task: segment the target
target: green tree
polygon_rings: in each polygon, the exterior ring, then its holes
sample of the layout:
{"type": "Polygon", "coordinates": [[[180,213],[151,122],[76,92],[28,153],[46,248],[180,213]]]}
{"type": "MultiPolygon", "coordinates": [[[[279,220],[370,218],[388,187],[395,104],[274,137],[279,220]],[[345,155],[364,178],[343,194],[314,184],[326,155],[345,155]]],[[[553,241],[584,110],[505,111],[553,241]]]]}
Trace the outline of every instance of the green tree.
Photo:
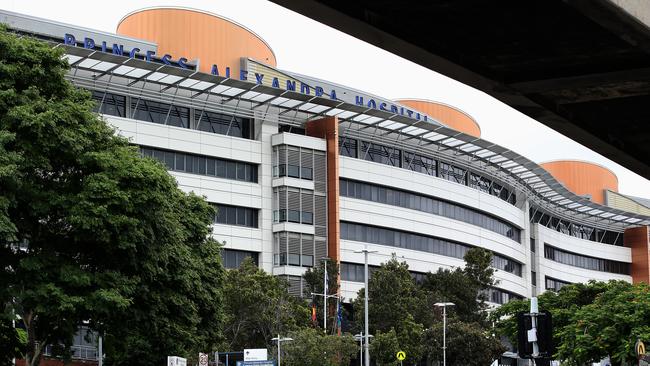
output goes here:
{"type": "MultiPolygon", "coordinates": [[[[294,340],[283,344],[281,350],[283,354],[282,364],[290,366],[316,365],[331,366],[346,366],[350,365],[350,360],[357,354],[358,348],[354,339],[350,334],[345,334],[341,336],[333,335],[326,335],[320,330],[313,328],[303,328],[288,334],[294,340]]],[[[277,354],[277,347],[275,349],[273,354],[277,354]]]]}
{"type": "Polygon", "coordinates": [[[487,326],[486,320],[487,316],[485,298],[485,290],[497,284],[494,278],[494,270],[491,266],[492,255],[490,251],[480,248],[471,248],[464,257],[465,263],[464,268],[446,269],[441,268],[435,273],[428,273],[422,285],[423,289],[429,293],[434,302],[451,302],[455,304],[453,314],[463,321],[468,322],[478,322],[483,326],[487,326]]]}
{"type": "Polygon", "coordinates": [[[20,316],[27,333],[26,362],[30,366],[39,364],[44,344],[62,344],[65,351],[82,321],[90,320],[90,326],[104,334],[112,363],[161,364],[167,354],[185,354],[212,348],[221,333],[222,272],[218,243],[209,238],[209,226],[215,211],[200,198],[182,193],[161,164],[140,157],[136,148],[118,136],[92,111],[93,105],[88,93],[77,89],[64,79],[69,65],[62,58],[62,50],[28,37],[19,38],[1,28],[0,33],[0,188],[0,277],[1,301],[9,305],[9,311],[20,316]]]}
{"type": "Polygon", "coordinates": [[[224,308],[225,316],[224,333],[226,340],[224,346],[233,351],[248,348],[266,347],[272,344],[271,339],[279,333],[284,335],[308,324],[309,320],[309,312],[304,301],[289,294],[287,290],[288,284],[284,279],[267,273],[257,267],[250,259],[246,259],[238,269],[227,271],[224,287],[224,308]]]}
{"type": "Polygon", "coordinates": [[[370,351],[371,359],[379,365],[382,366],[395,366],[399,365],[399,361],[396,359],[396,355],[400,350],[399,338],[394,328],[386,332],[378,331],[376,333],[370,344],[370,351]]]}
{"type": "MultiPolygon", "coordinates": [[[[480,325],[476,323],[468,323],[452,318],[447,322],[446,339],[446,357],[448,365],[459,365],[478,366],[489,365],[502,354],[505,350],[498,337],[494,336],[490,332],[480,325]]],[[[427,330],[425,337],[426,352],[430,361],[437,361],[442,362],[443,356],[442,348],[443,344],[443,322],[436,322],[433,327],[427,330]]]]}
{"type": "MultiPolygon", "coordinates": [[[[647,284],[632,284],[622,281],[596,282],[591,281],[586,284],[573,284],[562,287],[558,292],[546,291],[538,297],[540,310],[549,310],[553,317],[553,341],[556,347],[555,358],[563,360],[567,365],[580,365],[590,362],[596,362],[608,356],[611,357],[612,364],[623,364],[632,360],[633,346],[637,338],[650,340],[650,326],[647,320],[650,315],[650,292],[647,284]]],[[[510,302],[497,309],[491,314],[491,318],[497,322],[496,329],[498,333],[507,337],[516,345],[516,313],[529,311],[529,300],[519,300],[510,302]]]]}
{"type": "MultiPolygon", "coordinates": [[[[399,262],[394,256],[373,272],[369,282],[369,322],[371,334],[377,330],[388,332],[392,328],[399,332],[400,326],[409,314],[421,324],[430,324],[432,313],[427,293],[421,291],[410,274],[408,265],[404,262],[399,262]]],[[[362,329],[362,320],[364,316],[364,289],[361,289],[353,303],[355,311],[355,319],[361,320],[356,322],[357,330],[362,329]]]]}

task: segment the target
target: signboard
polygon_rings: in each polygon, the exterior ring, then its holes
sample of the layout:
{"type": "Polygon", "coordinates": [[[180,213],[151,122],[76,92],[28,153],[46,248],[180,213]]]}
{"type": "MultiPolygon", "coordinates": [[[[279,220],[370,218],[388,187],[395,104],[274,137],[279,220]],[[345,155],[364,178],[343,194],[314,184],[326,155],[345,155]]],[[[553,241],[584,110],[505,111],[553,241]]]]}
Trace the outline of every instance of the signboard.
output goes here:
{"type": "Polygon", "coordinates": [[[396,356],[399,361],[403,361],[406,357],[406,353],[404,351],[401,351],[397,352],[396,356]]]}
{"type": "Polygon", "coordinates": [[[264,361],[268,360],[267,349],[244,349],[244,361],[264,361]]]}
{"type": "Polygon", "coordinates": [[[201,366],[208,366],[208,354],[203,353],[199,353],[198,360],[198,365],[201,366]]]}
{"type": "Polygon", "coordinates": [[[167,361],[167,366],[187,366],[187,360],[184,358],[176,356],[168,356],[167,361]]]}
{"type": "Polygon", "coordinates": [[[275,366],[276,364],[274,360],[269,360],[265,361],[237,361],[236,366],[275,366]]]}

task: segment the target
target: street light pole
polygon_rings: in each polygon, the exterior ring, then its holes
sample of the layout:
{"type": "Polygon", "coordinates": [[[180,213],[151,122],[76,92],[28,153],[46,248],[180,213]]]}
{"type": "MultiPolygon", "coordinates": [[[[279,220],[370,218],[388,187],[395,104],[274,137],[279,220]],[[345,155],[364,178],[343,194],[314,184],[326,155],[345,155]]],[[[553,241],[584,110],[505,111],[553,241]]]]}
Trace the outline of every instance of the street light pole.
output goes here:
{"type": "Polygon", "coordinates": [[[369,347],[369,327],[368,304],[369,281],[368,262],[368,254],[376,252],[378,251],[371,251],[366,248],[360,251],[355,251],[355,253],[364,253],[364,319],[365,323],[364,328],[364,351],[365,357],[364,355],[365,366],[370,366],[369,347]]]}
{"type": "MultiPolygon", "coordinates": [[[[360,345],[360,349],[359,358],[360,362],[359,363],[360,366],[363,366],[363,359],[364,361],[363,352],[363,348],[364,334],[365,333],[361,332],[358,334],[354,335],[355,340],[358,340],[360,345]]],[[[373,338],[374,337],[373,335],[369,335],[369,338],[373,338]]]]}
{"type": "Polygon", "coordinates": [[[281,339],[280,334],[278,334],[278,337],[270,339],[273,341],[277,341],[277,347],[278,351],[277,358],[278,361],[277,366],[280,366],[281,364],[281,342],[292,341],[294,340],[291,338],[286,337],[282,338],[281,339]]]}
{"type": "Polygon", "coordinates": [[[455,304],[451,302],[443,302],[441,303],[436,303],[433,305],[444,308],[443,309],[443,348],[442,346],[443,352],[443,366],[446,366],[446,307],[449,306],[454,306],[455,304]]]}

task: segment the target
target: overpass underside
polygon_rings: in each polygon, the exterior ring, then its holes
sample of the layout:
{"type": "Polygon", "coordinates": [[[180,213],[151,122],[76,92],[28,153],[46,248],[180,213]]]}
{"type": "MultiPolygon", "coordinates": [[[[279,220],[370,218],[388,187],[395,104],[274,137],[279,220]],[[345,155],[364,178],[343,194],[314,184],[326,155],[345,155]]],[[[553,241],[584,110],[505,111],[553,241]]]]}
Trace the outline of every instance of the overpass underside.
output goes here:
{"type": "Polygon", "coordinates": [[[501,0],[497,1],[455,0],[408,1],[366,0],[358,1],[338,0],[272,0],[279,4],[485,92],[527,115],[650,179],[650,37],[650,28],[608,0],[501,0]]]}

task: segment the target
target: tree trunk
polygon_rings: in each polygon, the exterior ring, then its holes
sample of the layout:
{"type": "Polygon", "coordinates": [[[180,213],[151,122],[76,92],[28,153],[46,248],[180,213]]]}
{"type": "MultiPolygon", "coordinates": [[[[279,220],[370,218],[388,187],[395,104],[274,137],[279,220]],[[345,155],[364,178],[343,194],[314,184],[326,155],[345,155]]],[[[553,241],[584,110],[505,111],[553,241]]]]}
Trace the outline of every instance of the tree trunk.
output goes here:
{"type": "Polygon", "coordinates": [[[28,311],[21,316],[25,325],[27,336],[27,347],[25,359],[27,366],[38,366],[40,362],[42,354],[42,349],[44,346],[43,342],[37,342],[36,335],[36,320],[37,316],[34,316],[33,311],[28,311]]]}

